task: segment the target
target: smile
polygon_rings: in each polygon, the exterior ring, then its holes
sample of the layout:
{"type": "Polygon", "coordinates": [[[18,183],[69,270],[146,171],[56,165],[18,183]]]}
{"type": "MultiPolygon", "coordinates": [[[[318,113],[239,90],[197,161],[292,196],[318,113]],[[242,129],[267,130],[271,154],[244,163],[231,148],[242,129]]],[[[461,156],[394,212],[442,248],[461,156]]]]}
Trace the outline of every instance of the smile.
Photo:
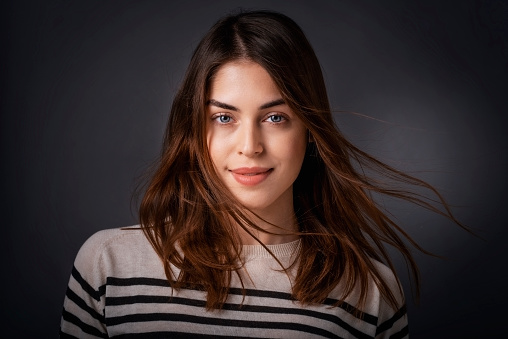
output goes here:
{"type": "Polygon", "coordinates": [[[239,168],[230,170],[234,179],[239,183],[246,186],[254,186],[260,183],[266,179],[272,172],[274,168],[261,168],[257,167],[249,168],[245,167],[243,168],[239,168]]]}

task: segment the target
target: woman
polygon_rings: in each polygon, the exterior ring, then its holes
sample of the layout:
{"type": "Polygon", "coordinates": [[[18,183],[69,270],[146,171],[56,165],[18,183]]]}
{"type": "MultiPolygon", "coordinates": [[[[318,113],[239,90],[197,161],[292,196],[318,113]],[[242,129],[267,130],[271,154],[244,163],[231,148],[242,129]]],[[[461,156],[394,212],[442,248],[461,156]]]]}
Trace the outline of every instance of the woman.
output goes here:
{"type": "Polygon", "coordinates": [[[319,63],[307,39],[294,21],[279,13],[257,11],[228,16],[216,23],[201,41],[192,58],[182,85],[173,102],[161,155],[140,206],[140,227],[101,231],[90,238],[78,253],[65,299],[60,336],[99,337],[149,336],[153,337],[206,336],[310,338],[317,337],[403,338],[409,334],[402,290],[383,244],[394,246],[407,258],[418,285],[417,267],[399,233],[420,249],[374,202],[371,193],[383,194],[415,203],[455,220],[439,194],[428,184],[389,167],[356,148],[343,137],[334,124],[319,63]],[[439,198],[447,212],[441,212],[418,194],[395,188],[400,183],[427,188],[439,198]],[[365,172],[384,175],[385,181],[371,179],[365,172]]]}

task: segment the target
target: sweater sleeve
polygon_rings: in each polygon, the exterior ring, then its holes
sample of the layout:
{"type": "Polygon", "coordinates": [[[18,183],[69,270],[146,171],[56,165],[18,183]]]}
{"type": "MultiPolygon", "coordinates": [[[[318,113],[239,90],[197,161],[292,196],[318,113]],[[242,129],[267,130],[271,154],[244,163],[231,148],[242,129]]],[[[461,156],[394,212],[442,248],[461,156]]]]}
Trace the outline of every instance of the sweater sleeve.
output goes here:
{"type": "Polygon", "coordinates": [[[76,257],[69,282],[65,297],[62,314],[60,333],[60,338],[108,338],[105,322],[105,316],[104,312],[105,302],[105,288],[107,275],[101,266],[101,258],[104,246],[104,240],[110,231],[100,231],[93,235],[83,244],[76,257]]]}
{"type": "Polygon", "coordinates": [[[379,313],[375,339],[382,339],[389,338],[394,339],[405,338],[405,339],[409,338],[408,321],[407,312],[403,293],[400,291],[397,278],[389,268],[381,264],[378,267],[385,280],[388,284],[397,301],[397,308],[393,309],[382,296],[379,305],[379,313]]]}

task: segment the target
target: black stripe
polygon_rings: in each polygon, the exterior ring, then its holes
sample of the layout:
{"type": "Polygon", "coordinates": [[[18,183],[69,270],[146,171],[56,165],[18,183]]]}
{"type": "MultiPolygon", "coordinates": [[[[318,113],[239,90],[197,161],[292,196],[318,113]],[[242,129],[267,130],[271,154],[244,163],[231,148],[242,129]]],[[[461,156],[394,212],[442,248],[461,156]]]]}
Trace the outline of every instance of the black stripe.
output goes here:
{"type": "Polygon", "coordinates": [[[405,337],[409,335],[409,329],[407,324],[402,330],[398,332],[391,335],[390,338],[391,339],[400,339],[405,337]]]}
{"type": "MultiPolygon", "coordinates": [[[[355,317],[366,322],[371,325],[376,325],[378,321],[377,317],[361,311],[350,304],[346,302],[342,302],[336,306],[344,310],[355,317]]],[[[328,298],[322,303],[326,305],[333,306],[340,302],[338,301],[340,300],[328,298]]]]}
{"type": "MultiPolygon", "coordinates": [[[[110,338],[123,339],[140,338],[145,339],[143,338],[156,339],[165,339],[169,338],[174,339],[178,339],[193,338],[191,339],[200,338],[232,338],[232,336],[226,336],[214,334],[212,335],[207,334],[187,333],[166,331],[164,332],[154,332],[136,333],[122,334],[115,336],[113,336],[110,338]]],[[[252,339],[252,337],[244,337],[234,336],[235,339],[252,339]]],[[[260,337],[255,337],[259,339],[265,339],[260,337]]]]}
{"type": "Polygon", "coordinates": [[[104,316],[99,313],[94,309],[92,308],[82,299],[73,291],[68,286],[66,294],[66,297],[73,302],[83,310],[87,312],[89,315],[103,323],[104,323],[104,316]]]}
{"type": "MultiPolygon", "coordinates": [[[[114,306],[127,305],[141,303],[169,303],[183,298],[169,296],[147,295],[134,295],[136,296],[114,297],[106,297],[106,306],[114,306]]],[[[202,307],[207,305],[203,300],[187,299],[191,302],[187,303],[173,302],[176,304],[182,304],[202,307]]]]}
{"type": "Polygon", "coordinates": [[[166,287],[170,287],[169,283],[166,279],[146,278],[142,277],[124,278],[108,277],[106,285],[119,286],[123,286],[144,285],[153,286],[166,287]]]}
{"type": "MultiPolygon", "coordinates": [[[[316,318],[321,320],[328,321],[341,327],[356,337],[368,339],[372,337],[356,329],[336,315],[330,314],[308,309],[264,306],[248,305],[244,305],[225,303],[222,309],[232,311],[254,312],[259,313],[284,314],[289,314],[302,315],[308,317],[316,318]]],[[[106,297],[106,306],[117,306],[141,303],[170,303],[180,305],[184,305],[202,308],[206,307],[206,303],[204,300],[200,300],[177,297],[160,296],[138,295],[137,296],[117,297],[106,297]]]]}
{"type": "Polygon", "coordinates": [[[74,265],[72,271],[72,275],[75,280],[79,283],[85,292],[86,292],[95,299],[95,300],[100,301],[101,295],[102,297],[105,293],[105,285],[100,286],[98,290],[96,290],[90,285],[86,281],[81,275],[74,265]]]}
{"type": "MultiPolygon", "coordinates": [[[[286,300],[297,301],[290,293],[261,290],[245,289],[245,295],[266,298],[282,299],[286,300]]],[[[372,325],[377,325],[377,317],[364,313],[357,309],[353,306],[345,302],[341,302],[337,307],[338,307],[349,313],[357,318],[366,322],[372,325]]],[[[332,306],[339,303],[339,300],[335,299],[328,298],[322,303],[326,305],[332,306]]],[[[242,289],[238,288],[230,288],[230,294],[239,295],[243,295],[242,289]]]]}
{"type": "Polygon", "coordinates": [[[376,334],[377,335],[389,329],[393,326],[396,321],[403,317],[407,313],[406,306],[407,305],[403,305],[392,317],[381,324],[377,327],[376,334]]]}
{"type": "MultiPolygon", "coordinates": [[[[168,281],[164,279],[144,278],[122,278],[108,277],[107,282],[108,285],[121,286],[144,285],[170,287],[170,285],[168,281]]],[[[297,301],[290,293],[263,290],[245,289],[245,291],[240,288],[230,288],[228,292],[232,295],[249,296],[297,301]]],[[[355,317],[372,325],[377,325],[378,317],[362,312],[353,306],[345,302],[341,302],[337,307],[339,307],[355,317]]],[[[340,302],[336,299],[327,298],[323,304],[332,306],[340,302]]],[[[185,286],[186,289],[203,291],[202,287],[190,286],[185,286]]]]}
{"type": "Polygon", "coordinates": [[[81,329],[84,332],[88,334],[93,335],[100,338],[108,338],[107,334],[102,332],[98,329],[92,326],[85,323],[73,314],[68,312],[64,309],[62,313],[62,318],[66,321],[75,325],[81,329]]]}
{"type": "Polygon", "coordinates": [[[137,314],[106,318],[106,322],[107,326],[113,326],[125,323],[160,321],[186,322],[194,324],[201,324],[228,327],[261,328],[262,329],[279,329],[292,330],[320,335],[329,338],[341,338],[336,335],[323,329],[307,325],[297,323],[256,321],[203,317],[184,314],[170,313],[150,313],[146,314],[137,314]]]}

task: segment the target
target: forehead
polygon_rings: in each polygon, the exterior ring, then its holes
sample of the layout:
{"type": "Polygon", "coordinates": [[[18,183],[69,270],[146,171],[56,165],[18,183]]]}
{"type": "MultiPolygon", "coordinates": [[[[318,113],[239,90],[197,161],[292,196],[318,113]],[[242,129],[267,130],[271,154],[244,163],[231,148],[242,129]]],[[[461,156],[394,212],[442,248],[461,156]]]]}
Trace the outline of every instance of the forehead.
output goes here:
{"type": "Polygon", "coordinates": [[[220,67],[211,79],[209,87],[209,97],[215,99],[216,94],[222,96],[223,98],[246,95],[253,92],[259,95],[269,96],[275,99],[282,97],[279,89],[267,71],[260,65],[252,61],[240,60],[242,61],[233,61],[226,63],[220,67]]]}

